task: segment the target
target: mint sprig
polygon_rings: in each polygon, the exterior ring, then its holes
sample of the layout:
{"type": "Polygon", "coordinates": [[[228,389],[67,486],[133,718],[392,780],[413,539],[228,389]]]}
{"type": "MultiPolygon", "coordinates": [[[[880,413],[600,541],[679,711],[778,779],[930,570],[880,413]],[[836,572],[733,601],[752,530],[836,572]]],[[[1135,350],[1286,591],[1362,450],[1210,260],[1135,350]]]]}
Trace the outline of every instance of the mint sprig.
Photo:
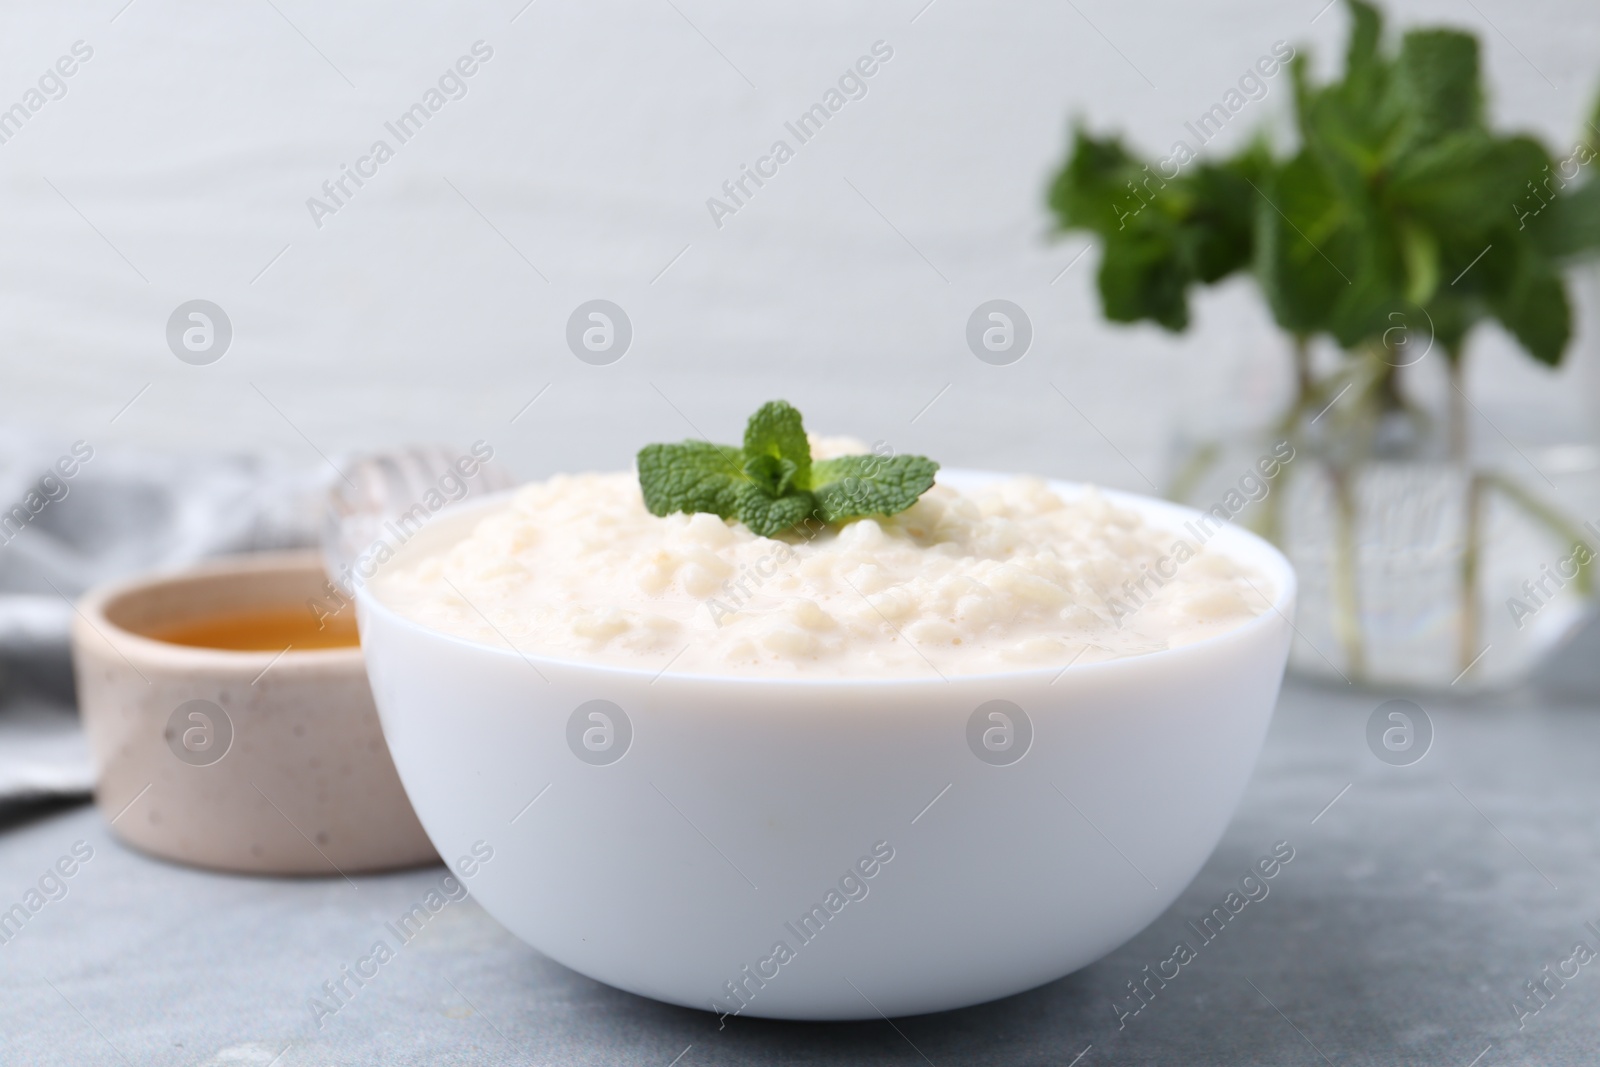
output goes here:
{"type": "Polygon", "coordinates": [[[813,463],[800,412],[784,401],[770,401],[748,420],[742,448],[701,441],[646,445],[638,454],[639,479],[646,507],[653,515],[702,512],[739,520],[758,536],[770,537],[811,518],[828,524],[873,515],[891,515],[908,509],[933,483],[938,464],[922,456],[852,455],[813,463]]]}

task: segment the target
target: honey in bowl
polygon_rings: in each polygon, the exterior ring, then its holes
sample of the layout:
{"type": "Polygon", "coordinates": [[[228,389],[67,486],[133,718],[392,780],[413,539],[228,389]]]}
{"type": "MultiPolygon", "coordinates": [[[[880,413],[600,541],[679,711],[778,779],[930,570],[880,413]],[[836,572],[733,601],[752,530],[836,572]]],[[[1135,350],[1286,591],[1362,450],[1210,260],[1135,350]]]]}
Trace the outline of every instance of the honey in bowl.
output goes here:
{"type": "Polygon", "coordinates": [[[287,649],[310,650],[358,647],[359,637],[353,612],[318,617],[304,608],[286,607],[208,616],[146,631],[149,637],[172,644],[233,651],[263,651],[280,652],[287,649]]]}

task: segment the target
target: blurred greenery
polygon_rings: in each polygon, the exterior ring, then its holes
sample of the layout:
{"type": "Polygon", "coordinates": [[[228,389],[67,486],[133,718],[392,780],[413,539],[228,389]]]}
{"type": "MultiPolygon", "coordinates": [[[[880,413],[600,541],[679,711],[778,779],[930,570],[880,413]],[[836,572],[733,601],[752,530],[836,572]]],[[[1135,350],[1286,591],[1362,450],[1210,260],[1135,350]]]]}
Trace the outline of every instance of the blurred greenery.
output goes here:
{"type": "MultiPolygon", "coordinates": [[[[1480,555],[1486,532],[1484,502],[1492,492],[1503,496],[1567,545],[1582,538],[1573,520],[1507,476],[1475,467],[1470,456],[1461,360],[1470,333],[1484,321],[1498,322],[1534,360],[1557,366],[1572,337],[1572,315],[1562,273],[1576,260],[1600,251],[1600,184],[1591,165],[1600,151],[1600,103],[1571,149],[1558,159],[1531,135],[1493,131],[1487,119],[1477,38],[1449,28],[1412,28],[1392,47],[1376,6],[1348,0],[1351,28],[1341,77],[1316,85],[1304,53],[1290,59],[1295,144],[1281,151],[1262,135],[1228,158],[1203,158],[1184,141],[1154,164],[1113,136],[1098,137],[1076,123],[1066,161],[1049,188],[1048,203],[1062,231],[1087,231],[1104,247],[1097,282],[1106,318],[1120,322],[1151,321],[1172,332],[1188,327],[1192,290],[1238,274],[1251,275],[1275,321],[1293,340],[1296,396],[1274,430],[1316,451],[1334,502],[1333,551],[1313,562],[1327,571],[1332,620],[1350,676],[1363,677],[1365,658],[1358,583],[1359,473],[1368,459],[1437,453],[1436,422],[1397,386],[1399,370],[1439,346],[1450,370],[1448,456],[1467,471],[1457,655],[1463,674],[1479,657],[1480,555]],[[1309,345],[1328,338],[1345,354],[1331,373],[1315,375],[1309,345]]],[[[1183,497],[1220,452],[1208,444],[1197,449],[1174,480],[1173,494],[1183,497]]],[[[1283,480],[1258,513],[1260,533],[1279,540],[1283,533],[1283,480]]],[[[1587,593],[1593,579],[1580,567],[1578,587],[1587,593]]]]}
{"type": "Polygon", "coordinates": [[[1104,245],[1098,285],[1106,318],[1121,322],[1152,321],[1173,332],[1187,328],[1192,288],[1249,271],[1278,325],[1301,342],[1324,335],[1347,351],[1383,345],[1398,323],[1411,332],[1426,328],[1454,364],[1474,326],[1497,320],[1534,359],[1558,365],[1571,337],[1571,312],[1561,271],[1572,261],[1600,250],[1600,186],[1588,165],[1600,147],[1600,108],[1570,153],[1558,160],[1533,136],[1494,132],[1486,118],[1477,38],[1446,27],[1413,29],[1388,48],[1378,8],[1351,0],[1352,27],[1341,78],[1314,85],[1304,53],[1290,62],[1297,144],[1285,155],[1260,136],[1228,159],[1151,163],[1128,149],[1119,137],[1096,137],[1079,124],[1073,130],[1067,160],[1050,187],[1048,203],[1062,230],[1088,231],[1104,245]]]}

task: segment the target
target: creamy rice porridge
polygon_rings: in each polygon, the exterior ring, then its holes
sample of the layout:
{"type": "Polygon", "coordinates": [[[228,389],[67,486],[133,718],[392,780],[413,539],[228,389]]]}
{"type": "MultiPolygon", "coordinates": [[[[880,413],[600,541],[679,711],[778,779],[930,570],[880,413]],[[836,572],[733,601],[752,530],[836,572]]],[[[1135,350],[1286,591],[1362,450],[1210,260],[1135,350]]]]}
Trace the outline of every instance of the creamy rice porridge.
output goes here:
{"type": "MultiPolygon", "coordinates": [[[[634,473],[563,475],[526,486],[449,550],[380,572],[374,588],[385,602],[415,621],[453,634],[539,656],[683,673],[811,677],[905,677],[984,673],[1092,662],[1185,645],[1235,627],[1266,610],[1276,591],[1263,575],[1210,547],[1191,529],[1159,529],[1093,491],[1066,502],[1039,479],[1018,477],[967,493],[937,484],[906,512],[766,538],[712,514],[650,515],[634,473]]],[[[817,457],[866,451],[849,439],[812,438],[817,457]]]]}

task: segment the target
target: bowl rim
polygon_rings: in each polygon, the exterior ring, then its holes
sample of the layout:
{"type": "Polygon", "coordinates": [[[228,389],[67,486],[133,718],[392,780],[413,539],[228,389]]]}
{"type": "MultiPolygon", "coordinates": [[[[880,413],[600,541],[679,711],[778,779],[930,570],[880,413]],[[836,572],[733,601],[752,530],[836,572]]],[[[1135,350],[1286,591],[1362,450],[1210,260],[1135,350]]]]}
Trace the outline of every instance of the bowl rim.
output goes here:
{"type": "Polygon", "coordinates": [[[257,671],[274,662],[338,667],[362,661],[361,646],[318,649],[234,650],[176,644],[133,631],[112,621],[106,611],[119,600],[197,579],[271,573],[323,571],[320,552],[313,548],[230,554],[167,567],[94,586],[74,601],[74,629],[85,624],[123,656],[136,656],[146,663],[166,663],[177,667],[232,668],[257,671]]]}
{"type": "MultiPolygon", "coordinates": [[[[354,592],[358,609],[424,637],[526,663],[538,673],[541,666],[562,673],[591,672],[627,679],[678,684],[824,688],[863,688],[1011,684],[1025,687],[1047,678],[1050,684],[1067,674],[1100,675],[1133,669],[1138,665],[1192,656],[1214,645],[1238,641],[1280,620],[1295,630],[1291,617],[1299,581],[1291,563],[1277,548],[1257,534],[1229,522],[1213,534],[1241,546],[1231,555],[1243,556],[1262,569],[1277,587],[1269,608],[1237,626],[1184,645],[1087,663],[949,675],[898,677],[787,676],[778,678],[747,674],[682,673],[548,656],[524,651],[507,641],[509,648],[453,634],[410,619],[383,601],[373,587],[377,575],[361,583],[354,592]]],[[[1162,522],[1163,531],[1176,535],[1182,524],[1208,514],[1192,507],[1141,494],[1055,478],[1042,478],[1051,489],[1070,498],[1095,490],[1113,502],[1136,510],[1147,520],[1154,514],[1172,520],[1170,528],[1162,522]]],[[[467,522],[470,515],[499,508],[523,487],[455,503],[436,514],[428,527],[467,522]]],[[[952,487],[986,484],[1025,475],[961,468],[944,468],[936,480],[952,487]]]]}

